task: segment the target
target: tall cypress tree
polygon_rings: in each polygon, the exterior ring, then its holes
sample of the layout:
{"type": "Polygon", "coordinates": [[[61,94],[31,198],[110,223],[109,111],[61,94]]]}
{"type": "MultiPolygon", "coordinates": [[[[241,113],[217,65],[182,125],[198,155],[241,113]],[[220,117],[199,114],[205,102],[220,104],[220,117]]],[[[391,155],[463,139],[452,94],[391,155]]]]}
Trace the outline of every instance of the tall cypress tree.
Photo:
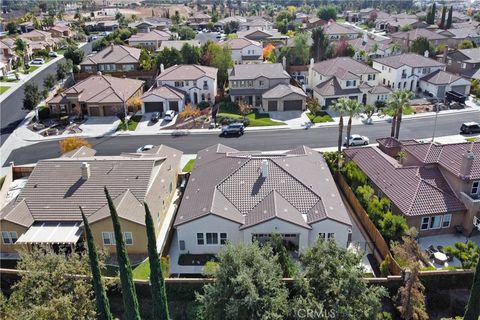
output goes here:
{"type": "Polygon", "coordinates": [[[431,25],[435,23],[436,7],[435,1],[431,6],[431,10],[427,13],[427,17],[426,21],[428,25],[431,25]]]}
{"type": "Polygon", "coordinates": [[[452,22],[453,16],[452,18],[453,12],[453,6],[451,6],[448,13],[448,16],[446,24],[446,29],[448,29],[452,27],[452,22]]]}
{"type": "Polygon", "coordinates": [[[102,282],[100,269],[98,255],[91,230],[88,222],[81,207],[80,208],[82,217],[84,224],[84,228],[88,249],[89,258],[90,262],[90,266],[92,274],[96,305],[97,309],[97,319],[104,320],[111,320],[113,319],[112,315],[110,311],[109,301],[107,297],[105,289],[102,282]]]}
{"type": "Polygon", "coordinates": [[[130,262],[127,253],[116,209],[106,187],[104,189],[110,211],[115,235],[117,256],[122,290],[124,309],[124,319],[129,320],[141,320],[139,309],[138,301],[134,284],[130,262]]]}
{"type": "Polygon", "coordinates": [[[154,224],[148,205],[144,203],[146,215],[145,219],[148,242],[148,250],[150,266],[150,282],[153,307],[153,319],[158,320],[169,320],[169,313],[164,279],[157,251],[155,231],[154,224]]]}
{"type": "Polygon", "coordinates": [[[442,11],[441,20],[439,24],[439,28],[444,29],[445,29],[446,25],[445,26],[446,12],[446,8],[445,4],[442,8],[442,11]]]}
{"type": "Polygon", "coordinates": [[[480,317],[480,302],[479,304],[480,298],[480,256],[477,263],[477,264],[473,282],[470,295],[469,300],[466,311],[464,316],[464,320],[478,320],[480,317]]]}

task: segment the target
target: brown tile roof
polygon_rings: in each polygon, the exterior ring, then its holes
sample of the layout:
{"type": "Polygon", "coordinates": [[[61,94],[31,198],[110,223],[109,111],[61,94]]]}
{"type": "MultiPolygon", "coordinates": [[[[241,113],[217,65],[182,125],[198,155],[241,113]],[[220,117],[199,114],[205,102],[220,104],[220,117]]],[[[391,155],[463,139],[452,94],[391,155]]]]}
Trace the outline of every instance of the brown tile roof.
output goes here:
{"type": "Polygon", "coordinates": [[[343,89],[340,85],[336,77],[333,77],[328,80],[321,83],[314,87],[313,90],[322,96],[340,96],[352,94],[359,94],[361,93],[360,89],[356,88],[347,89],[343,89]]]}
{"type": "Polygon", "coordinates": [[[387,50],[389,46],[388,43],[380,42],[382,41],[377,41],[373,39],[369,39],[366,41],[362,38],[355,38],[357,39],[347,40],[348,44],[352,45],[356,50],[363,50],[367,52],[368,52],[374,48],[375,44],[376,44],[379,50],[387,50]]]}
{"type": "Polygon", "coordinates": [[[307,96],[303,89],[292,85],[282,83],[277,85],[271,89],[263,93],[262,97],[268,99],[281,98],[291,94],[296,94],[305,97],[307,96]]]}
{"type": "Polygon", "coordinates": [[[68,94],[78,95],[79,102],[86,103],[121,103],[128,99],[143,87],[144,81],[125,78],[119,78],[103,75],[93,75],[79,82],[62,93],[54,97],[46,103],[64,103],[68,94]]]}
{"type": "Polygon", "coordinates": [[[325,33],[325,34],[329,35],[344,34],[358,34],[359,31],[354,30],[347,27],[339,24],[333,21],[329,21],[327,24],[323,25],[323,29],[325,33]]]}
{"type": "Polygon", "coordinates": [[[152,95],[169,100],[180,100],[184,99],[186,93],[182,91],[173,87],[166,85],[161,85],[163,86],[153,88],[146,92],[142,95],[142,99],[152,95]]]}
{"type": "Polygon", "coordinates": [[[172,36],[172,35],[169,31],[157,30],[153,30],[147,33],[138,33],[134,35],[133,35],[127,40],[130,42],[144,42],[148,41],[152,42],[157,41],[161,42],[162,41],[169,40],[172,36]]]}
{"type": "Polygon", "coordinates": [[[403,54],[375,59],[372,61],[397,69],[405,65],[416,68],[427,67],[445,66],[445,64],[429,58],[423,56],[415,53],[407,53],[403,54]]]}
{"type": "Polygon", "coordinates": [[[327,76],[332,76],[336,74],[339,70],[343,70],[341,73],[348,72],[354,75],[369,74],[375,74],[380,72],[366,64],[351,58],[352,57],[339,57],[335,58],[316,63],[314,64],[313,69],[320,74],[327,76]]]}
{"type": "Polygon", "coordinates": [[[438,168],[432,168],[421,166],[404,166],[397,165],[396,160],[384,154],[377,147],[363,147],[359,148],[351,148],[344,151],[347,157],[355,162],[360,168],[369,178],[392,202],[405,216],[416,216],[461,211],[465,210],[464,206],[451,189],[438,168]]]}
{"type": "Polygon", "coordinates": [[[212,214],[239,223],[243,229],[276,217],[304,227],[309,228],[309,224],[328,218],[350,225],[351,223],[324,159],[320,154],[304,146],[283,154],[264,154],[252,152],[240,152],[232,148],[221,145],[215,145],[199,152],[196,164],[192,172],[175,221],[175,226],[212,214]],[[262,160],[268,161],[268,174],[267,178],[262,178],[260,169],[262,160]]]}
{"type": "Polygon", "coordinates": [[[173,81],[180,80],[178,81],[187,80],[196,80],[200,78],[205,76],[213,79],[217,78],[218,69],[217,68],[193,64],[191,65],[175,65],[164,70],[156,79],[157,80],[173,81]]]}
{"type": "Polygon", "coordinates": [[[408,36],[410,41],[413,41],[420,37],[425,37],[429,40],[445,40],[449,38],[443,35],[429,30],[425,28],[418,28],[405,32],[399,32],[391,34],[391,38],[394,39],[407,39],[408,36]]]}
{"type": "Polygon", "coordinates": [[[114,64],[129,63],[138,63],[141,51],[141,49],[127,46],[123,45],[115,45],[111,44],[99,52],[91,56],[86,57],[81,63],[81,65],[92,65],[108,63],[114,64]]]}
{"type": "Polygon", "coordinates": [[[472,152],[474,156],[474,159],[468,178],[472,180],[475,179],[480,179],[480,142],[464,142],[466,143],[447,144],[439,145],[428,143],[420,143],[403,146],[403,150],[407,152],[422,162],[427,164],[432,163],[437,163],[456,176],[460,178],[460,172],[463,154],[468,152],[472,152]]]}
{"type": "Polygon", "coordinates": [[[124,218],[140,224],[144,224],[144,211],[139,209],[144,201],[148,203],[152,212],[157,212],[162,205],[161,191],[166,189],[177,173],[182,152],[162,145],[153,149],[148,153],[140,154],[123,154],[119,156],[101,157],[65,157],[39,161],[28,179],[27,183],[16,199],[0,212],[0,220],[21,221],[26,224],[36,221],[81,221],[79,207],[81,205],[87,217],[92,216],[96,222],[105,217],[107,203],[103,190],[104,186],[108,189],[112,197],[119,206],[119,214],[124,218]],[[81,167],[84,162],[90,164],[91,176],[83,181],[81,174],[81,167]]]}
{"type": "Polygon", "coordinates": [[[439,70],[436,71],[425,76],[420,79],[435,85],[450,84],[460,79],[462,79],[462,77],[445,71],[439,70]]]}
{"type": "Polygon", "coordinates": [[[228,75],[229,80],[251,80],[256,79],[260,77],[264,77],[268,79],[290,79],[290,75],[284,70],[281,63],[275,63],[271,64],[246,64],[236,65],[231,69],[229,70],[228,75]]]}
{"type": "Polygon", "coordinates": [[[236,39],[231,39],[221,44],[229,47],[233,50],[237,50],[242,49],[248,46],[252,45],[256,46],[261,47],[261,44],[259,42],[255,41],[245,38],[234,38],[236,39]]]}
{"type": "Polygon", "coordinates": [[[386,86],[382,85],[378,85],[373,87],[369,90],[369,93],[374,94],[387,94],[392,92],[392,89],[386,86]]]}

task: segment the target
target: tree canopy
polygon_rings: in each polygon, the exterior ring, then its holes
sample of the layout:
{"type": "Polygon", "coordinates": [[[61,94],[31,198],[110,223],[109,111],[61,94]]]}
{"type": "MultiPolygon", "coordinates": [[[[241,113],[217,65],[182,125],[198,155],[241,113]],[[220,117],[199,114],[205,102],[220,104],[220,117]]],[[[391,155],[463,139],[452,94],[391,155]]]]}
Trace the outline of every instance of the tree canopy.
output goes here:
{"type": "Polygon", "coordinates": [[[333,5],[324,5],[320,6],[317,12],[317,16],[321,19],[327,21],[331,19],[336,20],[337,16],[337,10],[335,6],[333,5]]]}
{"type": "Polygon", "coordinates": [[[417,53],[421,55],[424,55],[427,50],[429,55],[430,56],[435,55],[435,48],[433,44],[426,37],[422,36],[420,36],[413,41],[411,47],[411,51],[417,53]]]}

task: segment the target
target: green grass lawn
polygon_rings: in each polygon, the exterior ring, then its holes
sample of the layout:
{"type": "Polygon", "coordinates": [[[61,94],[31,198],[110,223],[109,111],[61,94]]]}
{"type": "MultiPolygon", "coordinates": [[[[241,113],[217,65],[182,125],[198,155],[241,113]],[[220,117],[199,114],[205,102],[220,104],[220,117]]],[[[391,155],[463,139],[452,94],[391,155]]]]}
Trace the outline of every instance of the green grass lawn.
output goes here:
{"type": "Polygon", "coordinates": [[[362,23],[358,25],[361,29],[366,29],[364,30],[368,29],[368,25],[364,23],[362,23]]]}
{"type": "MultiPolygon", "coordinates": [[[[128,122],[128,131],[132,131],[136,130],[136,128],[142,117],[143,116],[138,115],[137,116],[133,116],[128,122]]],[[[119,130],[125,131],[125,122],[121,122],[118,126],[116,131],[121,131],[119,130]]]]}
{"type": "Polygon", "coordinates": [[[23,71],[25,72],[22,73],[27,74],[28,74],[33,72],[39,68],[40,66],[31,65],[28,70],[28,72],[23,71]]]}
{"type": "Polygon", "coordinates": [[[150,269],[149,260],[147,259],[137,266],[132,270],[133,278],[134,279],[144,280],[148,280],[150,273],[150,269]]]}
{"type": "Polygon", "coordinates": [[[475,142],[479,139],[475,137],[469,137],[471,138],[466,138],[466,141],[469,142],[475,142]]]}
{"type": "Polygon", "coordinates": [[[56,50],[56,52],[59,56],[63,56],[66,50],[64,49],[58,49],[60,50],[56,50]]]}
{"type": "Polygon", "coordinates": [[[0,81],[3,82],[8,82],[6,83],[14,82],[18,82],[19,80],[19,79],[7,77],[5,77],[0,81]]]}
{"type": "Polygon", "coordinates": [[[0,86],[0,95],[7,91],[7,90],[11,88],[7,86],[0,86]]]}
{"type": "MultiPolygon", "coordinates": [[[[409,107],[403,109],[403,115],[412,115],[413,113],[413,109],[410,105],[409,107]]],[[[384,113],[390,116],[393,116],[393,112],[389,111],[385,112],[384,113]]]]}
{"type": "Polygon", "coordinates": [[[336,23],[344,23],[347,21],[343,18],[337,18],[336,21],[336,23]]]}
{"type": "MultiPolygon", "coordinates": [[[[246,116],[250,122],[249,126],[253,127],[258,126],[271,126],[286,125],[285,123],[271,120],[268,113],[260,113],[258,110],[254,109],[251,113],[246,116]]],[[[235,104],[228,102],[222,102],[220,106],[218,116],[228,117],[232,118],[243,119],[243,117],[239,112],[235,104]]]]}
{"type": "Polygon", "coordinates": [[[333,120],[331,116],[327,113],[323,111],[320,112],[315,115],[314,115],[310,113],[307,113],[308,118],[314,123],[320,123],[329,122],[333,122],[333,120]]]}
{"type": "Polygon", "coordinates": [[[190,159],[192,160],[189,160],[183,168],[183,172],[191,172],[195,164],[195,159],[190,159]]]}

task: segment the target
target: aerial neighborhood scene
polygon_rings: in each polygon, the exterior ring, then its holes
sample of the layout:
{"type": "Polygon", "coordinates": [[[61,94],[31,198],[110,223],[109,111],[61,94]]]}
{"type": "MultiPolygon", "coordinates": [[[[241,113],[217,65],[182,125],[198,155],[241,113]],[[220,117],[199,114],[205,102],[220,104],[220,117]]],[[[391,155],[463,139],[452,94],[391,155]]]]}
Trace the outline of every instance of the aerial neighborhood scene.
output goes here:
{"type": "Polygon", "coordinates": [[[131,320],[224,319],[455,320],[480,320],[480,0],[379,0],[365,1],[315,0],[5,0],[1,2],[0,31],[0,319],[72,319],[131,320]]]}

